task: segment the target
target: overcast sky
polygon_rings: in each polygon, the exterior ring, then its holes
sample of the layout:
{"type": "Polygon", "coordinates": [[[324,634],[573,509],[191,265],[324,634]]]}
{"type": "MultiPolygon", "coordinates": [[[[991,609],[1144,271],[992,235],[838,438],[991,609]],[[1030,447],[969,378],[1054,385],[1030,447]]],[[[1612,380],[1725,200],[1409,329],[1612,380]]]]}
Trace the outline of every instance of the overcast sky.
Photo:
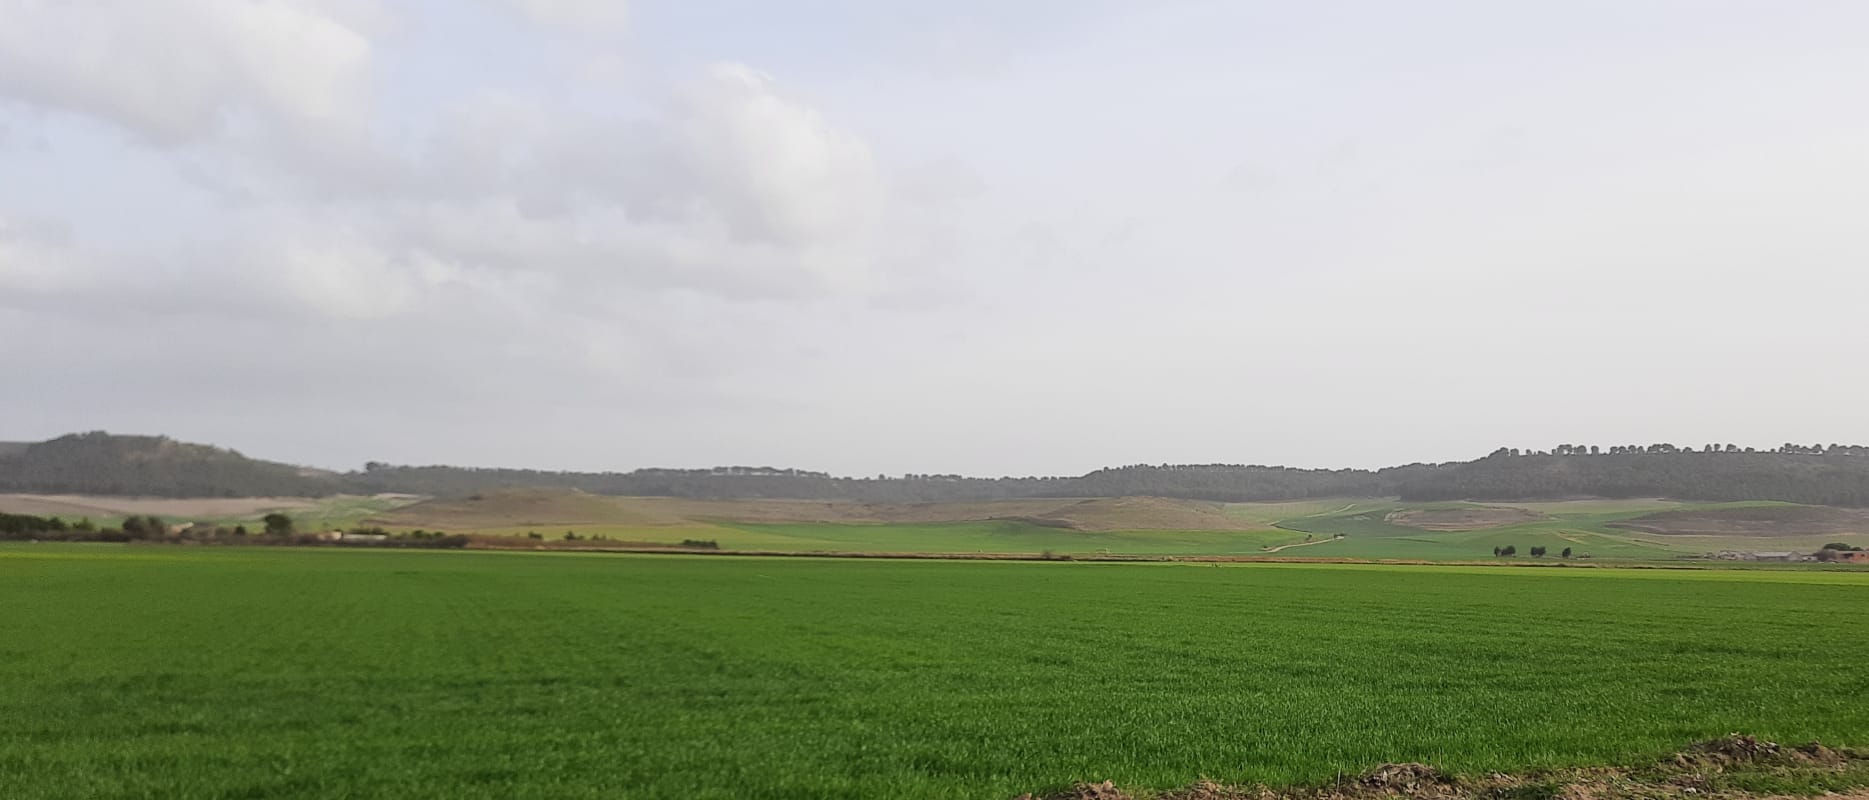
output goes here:
{"type": "Polygon", "coordinates": [[[1499,445],[1547,447],[1560,442],[1869,442],[1869,2],[1577,1],[1554,3],[752,0],[0,0],[0,439],[38,439],[77,430],[167,434],[297,463],[350,469],[367,460],[586,469],[761,463],[845,472],[1069,473],[1133,462],[1237,462],[1349,467],[1476,457],[1499,445]]]}

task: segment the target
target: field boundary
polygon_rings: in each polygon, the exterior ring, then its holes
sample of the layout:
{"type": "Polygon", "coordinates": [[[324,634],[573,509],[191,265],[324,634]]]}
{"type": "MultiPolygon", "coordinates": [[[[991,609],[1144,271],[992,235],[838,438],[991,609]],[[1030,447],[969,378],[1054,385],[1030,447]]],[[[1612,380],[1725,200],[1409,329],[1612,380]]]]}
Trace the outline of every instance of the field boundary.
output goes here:
{"type": "MultiPolygon", "coordinates": [[[[578,553],[658,555],[722,556],[772,558],[1057,562],[1068,563],[1216,563],[1317,564],[1353,564],[1419,566],[1504,567],[1562,569],[1609,569],[1711,571],[1733,568],[1715,563],[1673,563],[1592,561],[1585,564],[1573,561],[1482,560],[1442,561],[1419,559],[1382,559],[1343,557],[1285,557],[1262,555],[1200,555],[1088,554],[1051,555],[1026,553],[954,553],[926,552],[812,551],[683,548],[678,546],[588,546],[492,545],[478,539],[465,549],[474,551],[529,553],[578,553]]],[[[1811,565],[1799,571],[1869,572],[1847,566],[1811,565]]]]}
{"type": "Polygon", "coordinates": [[[1590,767],[1460,776],[1420,763],[1390,763],[1320,786],[1301,786],[1278,789],[1262,786],[1230,786],[1204,780],[1179,791],[1133,793],[1108,781],[1076,784],[1067,789],[1020,795],[1016,800],[1323,800],[1619,800],[1692,800],[1714,796],[1734,800],[1822,795],[1847,800],[1869,799],[1869,752],[1847,747],[1832,748],[1816,742],[1793,748],[1739,733],[1695,744],[1655,763],[1631,767],[1590,767]]]}

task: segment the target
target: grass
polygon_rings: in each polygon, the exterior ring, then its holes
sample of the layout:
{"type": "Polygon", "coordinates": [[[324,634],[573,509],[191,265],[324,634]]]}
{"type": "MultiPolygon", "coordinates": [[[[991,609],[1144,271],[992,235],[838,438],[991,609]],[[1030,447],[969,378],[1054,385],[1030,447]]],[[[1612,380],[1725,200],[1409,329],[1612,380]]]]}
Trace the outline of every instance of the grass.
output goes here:
{"type": "MultiPolygon", "coordinates": [[[[1386,521],[1397,510],[1471,508],[1465,503],[1403,503],[1393,499],[1337,498],[1280,503],[1213,503],[1145,498],[1049,499],[969,503],[875,505],[777,500],[737,501],[613,497],[547,489],[501,489],[468,496],[415,502],[389,498],[343,497],[318,500],[313,507],[291,511],[301,530],[329,530],[364,525],[523,537],[533,531],[548,539],[561,539],[567,531],[620,543],[678,544],[685,540],[713,540],[726,549],[790,551],[945,552],[1173,555],[1265,555],[1267,548],[1302,543],[1309,536],[1324,541],[1278,552],[1277,557],[1460,561],[1491,558],[1494,547],[1514,546],[1524,559],[1534,546],[1545,546],[1554,557],[1567,548],[1596,560],[1663,561],[1723,550],[1811,552],[1832,540],[1869,545],[1869,534],[1816,533],[1787,536],[1654,534],[1611,526],[1659,510],[1714,514],[1764,505],[1793,512],[1843,512],[1781,503],[1693,504],[1654,500],[1592,500],[1503,504],[1532,511],[1545,518],[1479,530],[1431,531],[1386,521]],[[1075,521],[1083,530],[1035,524],[1025,518],[1075,521]]],[[[258,513],[218,523],[258,526],[258,513]]]]}
{"type": "MultiPolygon", "coordinates": [[[[138,516],[152,513],[169,523],[206,522],[230,527],[241,525],[257,529],[265,515],[277,510],[292,516],[300,530],[311,531],[350,528],[371,517],[408,504],[411,500],[401,497],[340,495],[336,496],[291,501],[292,505],[283,508],[253,510],[249,513],[229,514],[203,510],[187,510],[188,505],[199,505],[203,509],[211,509],[218,499],[158,501],[182,507],[183,511],[168,509],[155,512],[138,512],[138,516]]],[[[47,516],[60,516],[70,523],[85,519],[99,526],[110,527],[120,526],[127,514],[101,511],[97,513],[66,514],[51,514],[47,516]]]]}
{"type": "Polygon", "coordinates": [[[1587,500],[1544,503],[1496,503],[1546,514],[1546,519],[1486,529],[1463,531],[1429,531],[1385,521],[1388,514],[1397,510],[1460,507],[1461,503],[1405,503],[1378,500],[1357,502],[1333,512],[1286,518],[1276,523],[1283,529],[1323,535],[1344,534],[1344,539],[1296,551],[1292,555],[1387,559],[1466,560],[1490,558],[1494,546],[1514,545],[1523,559],[1532,546],[1545,546],[1554,555],[1566,548],[1597,559],[1655,561],[1721,550],[1768,550],[1813,551],[1827,541],[1851,541],[1863,539],[1859,534],[1816,534],[1785,536],[1700,536],[1652,534],[1609,527],[1613,523],[1659,511],[1716,511],[1760,506],[1809,507],[1764,503],[1690,504],[1640,500],[1618,501],[1587,500]]]}
{"type": "MultiPolygon", "coordinates": [[[[361,524],[365,519],[408,504],[411,500],[402,498],[366,496],[339,496],[319,499],[313,507],[289,512],[299,529],[311,531],[347,529],[361,524]]],[[[221,524],[253,523],[264,515],[255,515],[244,519],[221,520],[221,524]]]]}
{"type": "Polygon", "coordinates": [[[819,551],[1039,553],[1047,550],[1067,554],[1093,554],[1101,552],[1132,554],[1260,554],[1267,545],[1302,540],[1285,531],[1123,531],[1097,532],[1060,529],[1009,521],[915,524],[725,524],[739,535],[722,535],[722,547],[737,547],[739,542],[752,542],[751,547],[798,551],[819,551]]]}
{"type": "Polygon", "coordinates": [[[1309,783],[1386,761],[1420,760],[1467,772],[1640,761],[1736,729],[1781,741],[1869,742],[1869,707],[1848,695],[1869,679],[1869,574],[1814,572],[1549,570],[1353,565],[1176,565],[938,562],[32,545],[0,546],[0,766],[8,798],[213,797],[1003,798],[1084,778],[1167,789],[1204,776],[1231,782],[1309,783]]]}
{"type": "Polygon", "coordinates": [[[1284,531],[1123,531],[1097,532],[1060,529],[1007,520],[928,523],[769,523],[721,522],[704,526],[646,526],[578,525],[501,528],[477,532],[523,536],[532,530],[551,540],[561,538],[567,529],[582,537],[603,536],[615,542],[674,544],[686,539],[714,540],[724,549],[793,552],[964,553],[1041,553],[1047,550],[1062,554],[1085,555],[1103,553],[1174,555],[1215,554],[1262,554],[1267,545],[1302,541],[1302,535],[1284,531]]]}

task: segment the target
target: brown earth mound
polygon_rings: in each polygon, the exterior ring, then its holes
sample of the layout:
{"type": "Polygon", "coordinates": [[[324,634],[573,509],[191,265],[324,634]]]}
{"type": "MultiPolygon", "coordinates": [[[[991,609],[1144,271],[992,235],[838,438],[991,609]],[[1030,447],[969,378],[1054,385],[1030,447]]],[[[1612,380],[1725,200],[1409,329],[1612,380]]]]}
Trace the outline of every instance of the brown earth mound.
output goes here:
{"type": "Polygon", "coordinates": [[[605,496],[564,489],[498,489],[457,497],[432,499],[377,516],[368,522],[393,527],[472,531],[532,526],[701,527],[722,523],[886,523],[907,524],[1007,520],[1063,529],[1090,531],[1135,530],[1239,530],[1263,528],[1228,516],[1220,503],[1150,497],[1025,499],[969,502],[911,503],[874,503],[792,500],[721,500],[605,496]]]}
{"type": "Polygon", "coordinates": [[[1703,509],[1659,512],[1608,524],[1612,527],[1663,535],[1789,536],[1869,532],[1869,512],[1818,506],[1781,505],[1703,509]]]}
{"type": "Polygon", "coordinates": [[[1223,503],[1144,496],[1127,496],[1076,501],[1039,515],[1026,515],[1021,520],[1038,525],[1089,531],[1144,530],[1240,530],[1255,527],[1227,515],[1223,503]]]}
{"type": "Polygon", "coordinates": [[[1063,791],[1021,795],[1018,800],[1342,800],[1499,800],[1503,798],[1551,798],[1555,800],[1704,800],[1709,797],[1755,800],[1776,797],[1744,791],[1744,775],[1769,776],[1776,784],[1820,786],[1833,791],[1825,796],[1842,800],[1869,800],[1869,752],[1830,748],[1814,742],[1801,747],[1789,747],[1743,735],[1736,734],[1697,744],[1656,764],[1635,768],[1598,768],[1545,771],[1513,775],[1497,773],[1474,777],[1450,775],[1425,764],[1384,764],[1358,776],[1320,787],[1275,789],[1264,786],[1229,786],[1205,780],[1183,789],[1157,793],[1131,793],[1108,781],[1077,784],[1063,791]]]}
{"type": "Polygon", "coordinates": [[[1545,515],[1524,508],[1489,506],[1471,506],[1465,507],[1403,510],[1392,512],[1385,517],[1385,521],[1397,525],[1433,531],[1465,531],[1509,526],[1546,519],[1545,515]]]}
{"type": "Polygon", "coordinates": [[[0,494],[0,512],[44,516],[56,516],[74,519],[81,517],[107,517],[150,514],[187,519],[220,519],[256,515],[263,512],[300,510],[316,506],[319,501],[305,498],[271,497],[249,498],[149,498],[83,495],[0,494]]]}

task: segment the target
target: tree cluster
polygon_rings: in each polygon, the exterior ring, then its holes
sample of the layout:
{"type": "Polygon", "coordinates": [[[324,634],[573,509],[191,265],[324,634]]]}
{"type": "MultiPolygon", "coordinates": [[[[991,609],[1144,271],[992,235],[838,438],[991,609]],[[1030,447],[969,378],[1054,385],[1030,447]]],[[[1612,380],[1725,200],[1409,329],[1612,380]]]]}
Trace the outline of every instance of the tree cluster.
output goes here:
{"type": "Polygon", "coordinates": [[[1412,464],[1381,469],[1307,469],[1251,464],[1135,464],[1096,470],[1080,476],[968,477],[953,474],[853,477],[790,468],[735,466],[690,470],[658,469],[598,473],[431,466],[398,466],[374,462],[357,472],[338,474],[249,459],[231,450],[181,443],[161,437],[127,437],[93,432],[0,450],[0,491],[123,494],[158,496],[312,496],[390,492],[454,497],[504,487],[570,488],[597,494],[722,499],[774,498],[898,503],[1146,495],[1230,502],[1279,501],[1352,496],[1398,496],[1406,500],[1524,501],[1577,497],[1667,497],[1685,500],[1773,500],[1869,508],[1869,457],[1869,446],[1788,444],[1763,452],[1724,443],[1704,446],[1561,444],[1547,450],[1504,448],[1476,461],[1439,464],[1412,464]]]}
{"type": "MultiPolygon", "coordinates": [[[[1515,545],[1506,545],[1504,546],[1495,546],[1492,551],[1496,557],[1515,557],[1518,551],[1515,545]]],[[[1548,548],[1544,546],[1531,546],[1528,552],[1531,557],[1542,558],[1548,554],[1548,548]]],[[[1572,558],[1573,554],[1572,548],[1566,547],[1562,551],[1559,557],[1567,559],[1572,558]]]]}

